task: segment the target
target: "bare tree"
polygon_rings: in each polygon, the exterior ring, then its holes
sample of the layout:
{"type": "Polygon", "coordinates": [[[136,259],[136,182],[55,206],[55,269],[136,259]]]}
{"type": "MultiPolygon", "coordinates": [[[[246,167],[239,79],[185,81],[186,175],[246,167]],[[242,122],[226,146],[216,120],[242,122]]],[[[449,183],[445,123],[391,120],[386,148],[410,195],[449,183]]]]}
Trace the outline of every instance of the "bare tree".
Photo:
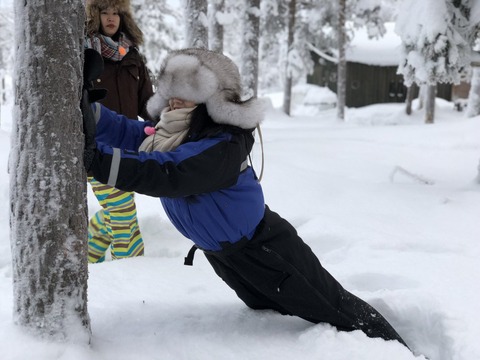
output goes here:
{"type": "Polygon", "coordinates": [[[243,33],[242,56],[242,68],[241,72],[243,77],[243,81],[249,96],[257,96],[258,84],[259,38],[260,38],[259,30],[260,26],[260,0],[245,0],[245,10],[243,22],[243,33]]]}
{"type": "Polygon", "coordinates": [[[87,343],[90,338],[90,323],[87,310],[87,226],[86,175],[82,164],[84,139],[82,132],[82,119],[79,106],[82,83],[83,36],[85,16],[83,1],[43,0],[25,1],[15,1],[15,22],[22,25],[15,28],[15,37],[17,50],[15,62],[16,110],[12,141],[10,164],[10,212],[14,302],[14,318],[16,323],[37,335],[65,341],[73,340],[87,343]]]}
{"type": "Polygon", "coordinates": [[[191,47],[208,49],[208,19],[207,14],[208,8],[208,4],[207,0],[185,0],[186,36],[185,41],[187,47],[191,47]]]}

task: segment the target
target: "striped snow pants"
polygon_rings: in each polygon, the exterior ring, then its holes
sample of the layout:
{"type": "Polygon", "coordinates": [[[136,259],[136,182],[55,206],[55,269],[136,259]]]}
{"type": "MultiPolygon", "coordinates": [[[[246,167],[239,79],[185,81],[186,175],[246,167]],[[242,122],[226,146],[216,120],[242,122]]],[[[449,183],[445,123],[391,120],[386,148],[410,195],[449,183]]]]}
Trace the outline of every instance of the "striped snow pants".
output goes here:
{"type": "Polygon", "coordinates": [[[88,180],[92,187],[92,189],[102,208],[90,219],[88,229],[88,259],[89,263],[104,262],[106,250],[110,247],[112,259],[116,259],[140,256],[144,255],[144,245],[138,224],[136,206],[134,200],[134,193],[122,191],[108,185],[104,185],[93,178],[89,176],[88,180]]]}

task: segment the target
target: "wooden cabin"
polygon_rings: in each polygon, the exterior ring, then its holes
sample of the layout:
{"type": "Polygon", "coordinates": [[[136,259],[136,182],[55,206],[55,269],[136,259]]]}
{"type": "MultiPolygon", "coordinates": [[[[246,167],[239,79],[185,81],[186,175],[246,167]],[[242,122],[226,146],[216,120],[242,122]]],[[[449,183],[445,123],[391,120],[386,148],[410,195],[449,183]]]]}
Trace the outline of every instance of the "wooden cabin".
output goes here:
{"type": "MultiPolygon", "coordinates": [[[[386,24],[387,32],[381,39],[369,39],[365,30],[358,30],[346,51],[347,67],[346,107],[359,107],[379,103],[404,102],[407,90],[403,83],[403,76],[397,73],[400,56],[401,39],[393,31],[394,23],[386,24]]],[[[320,52],[311,51],[315,64],[313,75],[307,76],[307,83],[324,86],[336,93],[336,86],[337,64],[329,56],[325,56],[320,52]]],[[[452,84],[437,84],[437,97],[452,101],[452,84]]],[[[418,88],[414,94],[418,95],[418,88]]]]}

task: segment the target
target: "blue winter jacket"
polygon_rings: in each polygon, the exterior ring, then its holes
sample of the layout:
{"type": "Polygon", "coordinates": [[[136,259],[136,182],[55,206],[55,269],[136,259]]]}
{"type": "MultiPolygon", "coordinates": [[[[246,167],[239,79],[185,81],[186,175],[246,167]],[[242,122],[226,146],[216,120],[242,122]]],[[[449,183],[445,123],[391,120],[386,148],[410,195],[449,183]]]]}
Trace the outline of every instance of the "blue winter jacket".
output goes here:
{"type": "Polygon", "coordinates": [[[265,208],[263,193],[252,168],[245,162],[253,145],[253,135],[249,132],[236,132],[226,129],[213,135],[184,143],[171,152],[137,152],[138,148],[145,138],[144,127],[151,124],[129,119],[98,104],[93,105],[97,121],[97,151],[90,171],[97,180],[125,191],[131,191],[160,198],[165,211],[176,228],[186,237],[190,239],[201,249],[211,251],[219,251],[242,239],[251,239],[258,224],[264,216],[265,208]]]}

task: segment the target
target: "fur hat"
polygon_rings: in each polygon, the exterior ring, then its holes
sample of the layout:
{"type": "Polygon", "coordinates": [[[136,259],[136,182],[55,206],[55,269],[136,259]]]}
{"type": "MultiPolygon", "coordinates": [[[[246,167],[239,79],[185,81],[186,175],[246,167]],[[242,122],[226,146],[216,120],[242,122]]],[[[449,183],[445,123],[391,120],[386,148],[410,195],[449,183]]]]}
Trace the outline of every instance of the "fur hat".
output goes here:
{"type": "Polygon", "coordinates": [[[208,50],[196,48],[174,50],[168,54],[162,65],[160,70],[156,92],[147,103],[147,111],[154,117],[158,117],[163,108],[168,107],[168,99],[177,98],[194,102],[198,104],[204,103],[211,118],[218,124],[231,125],[246,129],[254,128],[264,119],[265,105],[258,99],[254,98],[244,101],[240,100],[242,90],[239,70],[232,60],[220,53],[208,50]]]}
{"type": "Polygon", "coordinates": [[[100,17],[101,11],[109,7],[115,8],[119,13],[121,19],[120,24],[120,31],[125,33],[135,46],[140,46],[143,42],[143,34],[137,25],[132,14],[130,4],[130,0],[87,0],[86,7],[86,15],[87,19],[86,30],[88,36],[94,35],[100,31],[101,26],[100,17]]]}

